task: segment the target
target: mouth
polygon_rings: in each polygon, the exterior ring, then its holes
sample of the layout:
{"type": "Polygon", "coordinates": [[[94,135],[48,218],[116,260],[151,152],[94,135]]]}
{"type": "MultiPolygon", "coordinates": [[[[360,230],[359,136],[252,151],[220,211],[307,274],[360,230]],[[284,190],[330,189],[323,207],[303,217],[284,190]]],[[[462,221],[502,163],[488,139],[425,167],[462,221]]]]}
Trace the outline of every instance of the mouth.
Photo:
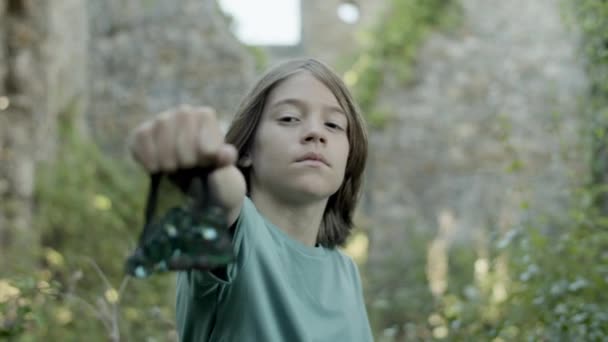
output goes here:
{"type": "Polygon", "coordinates": [[[330,166],[328,162],[324,156],[318,153],[310,152],[299,157],[296,161],[297,162],[302,162],[309,161],[321,163],[327,166],[330,166]]]}

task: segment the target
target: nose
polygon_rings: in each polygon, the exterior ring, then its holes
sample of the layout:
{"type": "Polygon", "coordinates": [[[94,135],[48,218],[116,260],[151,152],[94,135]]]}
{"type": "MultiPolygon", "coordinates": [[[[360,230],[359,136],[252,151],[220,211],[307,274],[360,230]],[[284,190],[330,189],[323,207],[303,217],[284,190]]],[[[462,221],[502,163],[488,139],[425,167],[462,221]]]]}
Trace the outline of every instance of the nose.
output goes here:
{"type": "Polygon", "coordinates": [[[303,141],[307,143],[320,143],[325,144],[327,141],[326,133],[323,128],[324,124],[318,120],[310,119],[312,120],[308,120],[308,125],[305,125],[305,131],[303,135],[303,141]]]}

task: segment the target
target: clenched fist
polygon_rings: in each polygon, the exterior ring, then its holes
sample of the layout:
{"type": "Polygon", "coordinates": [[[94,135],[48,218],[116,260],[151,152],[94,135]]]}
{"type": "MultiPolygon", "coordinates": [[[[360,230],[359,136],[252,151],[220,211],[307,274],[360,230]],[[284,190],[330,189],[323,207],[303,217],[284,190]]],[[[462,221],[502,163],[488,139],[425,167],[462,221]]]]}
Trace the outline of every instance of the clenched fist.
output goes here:
{"type": "Polygon", "coordinates": [[[184,105],[160,114],[156,117],[146,121],[135,128],[129,139],[129,150],[136,161],[149,173],[170,173],[182,169],[197,167],[209,167],[213,169],[218,169],[235,163],[237,155],[236,149],[231,145],[224,143],[224,139],[214,110],[208,107],[193,107],[184,105]]]}

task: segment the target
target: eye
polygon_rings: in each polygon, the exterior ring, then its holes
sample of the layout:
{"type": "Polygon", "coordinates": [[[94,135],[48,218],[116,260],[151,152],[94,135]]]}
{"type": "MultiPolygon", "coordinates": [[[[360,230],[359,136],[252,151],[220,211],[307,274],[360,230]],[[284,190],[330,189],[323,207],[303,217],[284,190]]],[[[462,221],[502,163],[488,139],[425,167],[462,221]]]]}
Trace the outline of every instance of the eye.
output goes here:
{"type": "Polygon", "coordinates": [[[340,125],[332,122],[327,122],[326,125],[330,128],[338,130],[344,130],[340,125]]]}
{"type": "Polygon", "coordinates": [[[283,116],[279,118],[279,121],[282,122],[289,123],[293,123],[299,121],[299,118],[298,118],[294,116],[283,116]]]}

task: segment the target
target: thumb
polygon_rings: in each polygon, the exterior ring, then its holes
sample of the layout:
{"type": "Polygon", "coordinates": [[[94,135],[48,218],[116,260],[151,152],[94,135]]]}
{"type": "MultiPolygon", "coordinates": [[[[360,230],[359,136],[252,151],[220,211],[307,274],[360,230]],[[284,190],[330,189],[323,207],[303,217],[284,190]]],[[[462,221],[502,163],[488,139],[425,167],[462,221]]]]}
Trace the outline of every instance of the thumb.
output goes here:
{"type": "Polygon", "coordinates": [[[238,153],[236,149],[233,145],[229,144],[225,144],[219,148],[217,152],[217,167],[220,168],[227,166],[232,165],[236,163],[238,153]]]}

